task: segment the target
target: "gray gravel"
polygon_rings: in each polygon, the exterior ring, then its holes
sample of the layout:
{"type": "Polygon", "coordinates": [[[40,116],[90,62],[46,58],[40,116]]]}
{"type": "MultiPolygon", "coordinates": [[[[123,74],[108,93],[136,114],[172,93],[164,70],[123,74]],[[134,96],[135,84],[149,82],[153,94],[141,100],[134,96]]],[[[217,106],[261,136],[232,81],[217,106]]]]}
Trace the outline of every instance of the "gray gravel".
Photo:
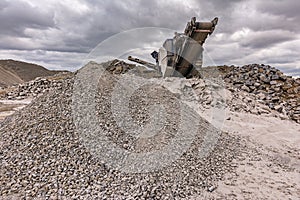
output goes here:
{"type": "MultiPolygon", "coordinates": [[[[65,73],[60,73],[52,76],[46,77],[39,77],[33,80],[17,85],[16,85],[3,89],[3,92],[0,93],[0,99],[17,100],[22,100],[28,98],[34,98],[44,93],[50,89],[56,89],[54,88],[60,89],[62,85],[62,79],[70,74],[69,72],[63,72],[65,73]]],[[[0,90],[1,92],[1,87],[0,90]]]]}
{"type": "MultiPolygon", "coordinates": [[[[79,135],[75,130],[71,112],[72,90],[74,78],[70,77],[63,81],[61,87],[48,91],[24,109],[5,119],[0,126],[0,160],[1,164],[0,175],[0,198],[14,197],[22,199],[31,199],[35,197],[43,199],[151,199],[187,199],[191,196],[201,196],[203,191],[213,191],[217,186],[217,182],[222,179],[225,173],[232,172],[237,167],[231,161],[238,156],[244,147],[236,136],[231,136],[226,133],[220,133],[218,141],[213,151],[205,158],[199,157],[199,149],[207,132],[215,129],[208,122],[200,118],[196,137],[192,144],[184,154],[170,165],[158,171],[146,173],[129,174],[109,168],[101,158],[95,156],[80,142],[79,135]]],[[[137,140],[133,137],[126,135],[117,125],[112,116],[110,107],[111,97],[111,90],[118,77],[100,81],[97,103],[99,126],[108,130],[108,137],[114,142],[121,147],[134,152],[145,152],[162,148],[172,137],[172,130],[177,128],[177,120],[178,102],[176,96],[160,86],[155,87],[149,86],[142,87],[139,92],[133,94],[129,105],[131,117],[137,125],[142,126],[148,123],[151,110],[147,109],[155,102],[164,104],[168,108],[166,113],[167,125],[162,132],[146,140],[137,140]]]]}

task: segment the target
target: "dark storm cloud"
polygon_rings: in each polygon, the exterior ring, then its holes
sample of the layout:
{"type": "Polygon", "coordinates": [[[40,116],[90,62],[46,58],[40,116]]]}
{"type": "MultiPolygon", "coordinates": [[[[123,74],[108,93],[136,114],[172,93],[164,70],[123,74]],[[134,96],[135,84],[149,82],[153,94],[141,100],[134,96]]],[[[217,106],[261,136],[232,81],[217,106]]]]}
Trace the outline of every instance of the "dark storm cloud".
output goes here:
{"type": "Polygon", "coordinates": [[[0,31],[0,35],[7,35],[24,36],[24,29],[27,28],[46,29],[55,25],[53,20],[54,14],[52,11],[46,12],[42,12],[25,2],[17,0],[13,1],[7,1],[5,0],[0,2],[0,27],[1,27],[0,31]]]}
{"type": "Polygon", "coordinates": [[[240,42],[241,46],[249,48],[257,49],[260,48],[267,48],[276,44],[288,41],[293,40],[297,38],[294,34],[288,31],[280,30],[268,30],[270,31],[256,32],[255,32],[251,34],[240,42]]]}
{"type": "Polygon", "coordinates": [[[267,0],[263,0],[265,1],[261,1],[257,2],[257,9],[260,11],[273,14],[276,15],[281,15],[287,17],[285,18],[298,19],[299,21],[300,17],[299,15],[300,5],[298,0],[277,0],[273,1],[267,0]]]}
{"type": "Polygon", "coordinates": [[[185,1],[177,0],[155,0],[151,1],[143,0],[121,0],[72,0],[43,2],[39,0],[21,0],[9,1],[5,0],[0,2],[0,50],[13,50],[18,53],[23,52],[27,60],[33,59],[34,55],[43,62],[47,63],[51,66],[56,65],[69,66],[74,63],[78,68],[81,64],[82,55],[89,52],[100,43],[115,34],[135,28],[150,27],[170,28],[170,33],[163,35],[136,36],[135,45],[141,47],[161,44],[166,37],[171,37],[174,31],[182,32],[192,16],[196,16],[200,20],[209,21],[218,15],[219,23],[215,32],[207,41],[205,47],[210,56],[215,60],[216,64],[239,64],[249,62],[269,62],[282,64],[286,61],[289,65],[283,66],[289,69],[294,65],[299,70],[299,60],[295,59],[294,52],[299,52],[299,48],[294,44],[299,44],[300,31],[299,20],[299,4],[297,0],[268,0],[264,1],[256,0],[189,0],[185,1]],[[273,56],[279,52],[284,52],[285,57],[276,60],[273,56]],[[79,55],[77,66],[73,55],[79,55]],[[38,52],[47,52],[42,55],[38,52]],[[268,49],[267,53],[262,49],[268,49]]]}
{"type": "Polygon", "coordinates": [[[87,29],[85,33],[87,41],[88,40],[90,45],[96,44],[114,34],[134,28],[149,27],[160,27],[167,28],[178,31],[182,31],[186,24],[187,20],[196,15],[196,11],[186,6],[178,6],[178,2],[166,1],[108,1],[88,1],[92,9],[91,12],[92,18],[88,19],[90,29],[87,29]]]}

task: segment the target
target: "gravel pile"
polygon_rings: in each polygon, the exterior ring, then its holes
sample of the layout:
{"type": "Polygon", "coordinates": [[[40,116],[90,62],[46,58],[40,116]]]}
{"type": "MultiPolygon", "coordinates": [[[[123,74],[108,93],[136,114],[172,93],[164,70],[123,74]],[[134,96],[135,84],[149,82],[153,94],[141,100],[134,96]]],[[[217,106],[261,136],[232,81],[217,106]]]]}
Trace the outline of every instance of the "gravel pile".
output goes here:
{"type": "MultiPolygon", "coordinates": [[[[234,93],[236,99],[238,99],[239,91],[245,91],[247,96],[245,103],[252,103],[250,102],[246,102],[250,99],[253,99],[260,103],[265,105],[271,110],[275,110],[280,113],[287,116],[291,119],[299,123],[300,123],[300,78],[296,79],[289,76],[284,75],[281,71],[270,66],[266,65],[250,64],[252,65],[246,65],[242,67],[233,67],[235,66],[228,67],[227,72],[224,76],[224,80],[228,85],[228,89],[234,93]]],[[[258,110],[253,110],[253,105],[243,108],[248,112],[252,110],[252,112],[260,114],[258,110]]],[[[265,112],[269,112],[268,109],[264,108],[265,112]]]]}
{"type": "MultiPolygon", "coordinates": [[[[238,138],[219,131],[202,118],[198,117],[197,133],[192,143],[181,157],[166,167],[153,172],[130,174],[108,167],[101,157],[97,157],[80,141],[80,134],[75,129],[71,108],[74,77],[70,77],[62,81],[60,86],[53,90],[47,91],[22,110],[7,118],[1,123],[0,134],[0,161],[1,165],[0,174],[0,198],[10,198],[31,199],[35,197],[43,199],[180,199],[201,195],[203,191],[212,191],[217,187],[217,183],[226,173],[234,171],[237,166],[232,162],[240,153],[241,149],[245,149],[238,138]],[[218,139],[213,150],[206,158],[201,157],[199,152],[208,132],[218,133],[218,139]]],[[[122,148],[138,153],[148,152],[161,149],[172,139],[174,130],[178,129],[178,97],[159,85],[146,85],[133,94],[129,104],[130,117],[137,126],[143,128],[151,120],[153,104],[163,104],[165,108],[166,124],[158,134],[147,138],[136,138],[126,134],[114,119],[111,110],[112,89],[121,77],[105,75],[99,82],[98,93],[96,97],[99,126],[105,130],[108,138],[122,148]]]]}
{"type": "MultiPolygon", "coordinates": [[[[165,167],[150,172],[128,173],[110,166],[105,159],[98,156],[82,141],[82,134],[89,135],[89,131],[82,133],[76,129],[72,111],[72,99],[75,76],[70,75],[57,78],[40,78],[16,87],[11,94],[5,97],[15,99],[19,97],[36,96],[33,102],[28,106],[5,119],[0,125],[0,199],[34,199],[144,199],[188,199],[199,196],[205,191],[213,192],[226,173],[234,172],[236,168],[235,160],[247,156],[249,149],[240,138],[219,131],[213,126],[187,107],[183,107],[190,113],[193,119],[195,115],[198,122],[190,126],[196,128],[196,134],[191,143],[183,154],[165,167]],[[208,133],[215,133],[214,142],[206,143],[208,133]],[[207,149],[214,149],[203,156],[202,148],[207,149]]],[[[203,80],[193,79],[168,78],[163,81],[155,78],[155,73],[142,68],[137,68],[122,61],[116,60],[110,63],[104,63],[107,73],[100,77],[95,98],[97,124],[104,131],[107,138],[122,149],[138,154],[162,150],[171,143],[180,127],[181,107],[181,101],[194,103],[203,109],[207,109],[224,105],[232,111],[245,112],[256,114],[267,114],[275,111],[299,122],[299,80],[284,75],[279,71],[268,66],[260,65],[249,65],[242,67],[225,67],[224,79],[226,84],[222,85],[212,79],[203,80]],[[129,72],[151,79],[131,94],[128,103],[123,99],[128,87],[126,80],[144,82],[129,72]],[[132,122],[137,131],[147,129],[150,134],[141,137],[136,130],[136,135],[130,134],[124,129],[125,125],[119,122],[132,122]],[[164,118],[164,123],[158,128],[149,126],[154,120],[164,118]],[[124,116],[120,114],[116,116],[124,107],[128,107],[128,115],[124,116]],[[224,100],[222,91],[225,87],[227,91],[224,100]],[[121,86],[117,91],[118,84],[125,80],[121,86]],[[197,95],[189,94],[192,90],[197,95]],[[169,86],[175,90],[169,90],[169,86]]],[[[89,63],[94,67],[98,66],[94,63],[89,63]]],[[[87,94],[82,93],[83,100],[87,94]]]]}
{"type": "Polygon", "coordinates": [[[59,89],[62,87],[62,81],[66,75],[67,77],[69,73],[61,73],[53,76],[47,77],[39,77],[34,80],[21,84],[4,89],[2,90],[5,91],[0,94],[0,98],[11,100],[21,100],[30,97],[36,97],[48,91],[50,88],[59,89]]]}

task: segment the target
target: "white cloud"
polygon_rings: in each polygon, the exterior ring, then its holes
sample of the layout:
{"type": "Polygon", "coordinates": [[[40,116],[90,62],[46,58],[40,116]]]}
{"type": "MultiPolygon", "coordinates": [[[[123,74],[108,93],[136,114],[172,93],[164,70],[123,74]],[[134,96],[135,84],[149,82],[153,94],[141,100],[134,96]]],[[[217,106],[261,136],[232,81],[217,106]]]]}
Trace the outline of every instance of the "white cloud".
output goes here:
{"type": "Polygon", "coordinates": [[[45,66],[50,69],[57,70],[68,70],[73,71],[87,63],[83,62],[85,61],[87,55],[83,53],[67,52],[56,52],[52,51],[34,50],[0,50],[0,59],[8,59],[8,58],[27,62],[31,63],[35,63],[40,65],[45,66]]]}
{"type": "Polygon", "coordinates": [[[237,31],[232,34],[230,38],[231,40],[236,42],[241,41],[244,39],[247,39],[245,38],[249,37],[250,31],[252,30],[248,29],[250,28],[244,27],[242,29],[237,31]]]}

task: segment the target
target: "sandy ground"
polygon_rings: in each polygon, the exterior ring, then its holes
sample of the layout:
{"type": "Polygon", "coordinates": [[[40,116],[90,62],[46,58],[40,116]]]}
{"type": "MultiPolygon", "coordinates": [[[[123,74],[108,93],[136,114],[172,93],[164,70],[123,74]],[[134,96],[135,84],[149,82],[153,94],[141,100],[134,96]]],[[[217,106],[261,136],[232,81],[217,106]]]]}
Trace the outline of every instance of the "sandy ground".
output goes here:
{"type": "MultiPolygon", "coordinates": [[[[243,136],[248,145],[252,146],[254,150],[251,156],[244,160],[235,160],[238,167],[236,173],[227,175],[219,184],[215,191],[211,193],[207,192],[203,197],[196,197],[193,199],[294,199],[300,199],[300,125],[291,120],[283,120],[270,116],[262,116],[244,113],[239,113],[227,111],[225,120],[222,129],[227,132],[243,136]]],[[[212,120],[209,116],[210,112],[208,109],[202,116],[206,116],[208,120],[212,120]]]]}
{"type": "Polygon", "coordinates": [[[300,125],[293,121],[289,120],[283,120],[270,116],[265,116],[242,113],[227,112],[228,117],[230,117],[230,120],[225,120],[223,130],[227,132],[231,132],[245,136],[248,136],[259,143],[265,146],[282,151],[290,151],[297,150],[299,153],[300,147],[300,125]]]}

